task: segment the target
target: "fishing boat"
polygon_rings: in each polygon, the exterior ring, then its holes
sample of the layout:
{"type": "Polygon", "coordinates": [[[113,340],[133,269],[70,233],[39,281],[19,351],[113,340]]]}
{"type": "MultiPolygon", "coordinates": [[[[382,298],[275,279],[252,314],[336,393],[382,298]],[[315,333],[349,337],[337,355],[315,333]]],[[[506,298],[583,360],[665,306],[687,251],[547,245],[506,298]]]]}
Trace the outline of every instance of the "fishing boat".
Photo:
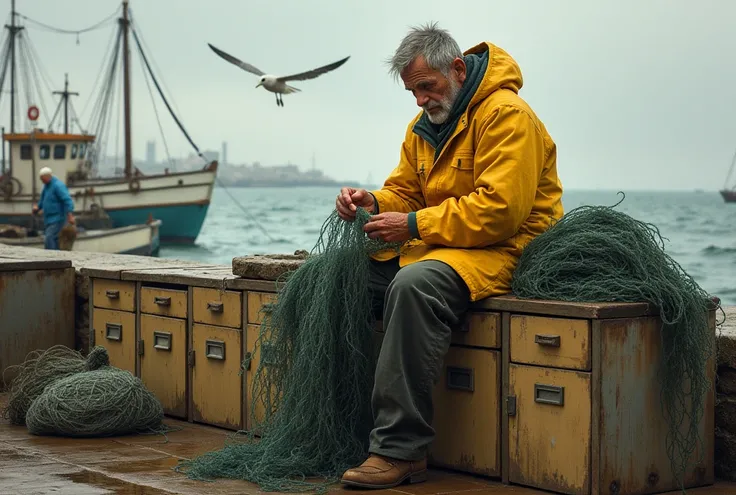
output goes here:
{"type": "Polygon", "coordinates": [[[731,164],[725,181],[724,188],[721,190],[719,192],[726,203],[736,203],[736,184],[732,184],[729,188],[729,182],[735,166],[736,166],[736,151],[733,156],[731,164]]]}
{"type": "MultiPolygon", "coordinates": [[[[90,252],[116,254],[129,254],[147,256],[157,256],[160,246],[159,230],[161,225],[161,220],[154,220],[152,223],[113,228],[82,230],[77,231],[70,250],[77,252],[90,252]]],[[[0,243],[20,247],[44,248],[44,237],[43,232],[33,230],[22,237],[0,237],[0,243]]]]}
{"type": "MultiPolygon", "coordinates": [[[[0,180],[0,223],[27,225],[32,209],[40,194],[41,184],[36,172],[40,167],[49,166],[67,186],[75,204],[75,214],[97,207],[107,211],[115,227],[145,224],[150,216],[162,221],[160,239],[162,243],[193,244],[200,232],[208,211],[217,174],[217,161],[208,160],[192,140],[168,102],[142,48],[138,30],[129,13],[128,0],[122,0],[122,12],[116,23],[117,31],[96,98],[88,128],[75,133],[70,128],[70,97],[79,95],[70,91],[66,77],[63,91],[53,92],[61,96],[56,112],[47,129],[37,126],[40,111],[35,104],[27,107],[25,132],[19,131],[15,111],[10,111],[10,131],[3,134],[3,156],[0,180]],[[203,162],[200,170],[147,174],[133,166],[131,124],[130,69],[130,32],[148,74],[174,121],[203,162]],[[122,60],[123,98],[124,168],[121,175],[100,174],[99,165],[106,143],[101,137],[109,124],[109,118],[120,60],[122,60]],[[63,131],[55,132],[51,128],[58,114],[63,114],[63,131]],[[6,164],[6,142],[9,149],[6,164]]],[[[16,108],[16,64],[24,72],[23,81],[31,81],[36,75],[32,70],[39,65],[27,35],[18,36],[26,28],[18,23],[15,0],[11,0],[11,23],[7,25],[0,65],[0,96],[4,91],[6,68],[10,71],[10,109],[16,108]],[[24,55],[23,63],[18,64],[18,55],[24,55]]]]}

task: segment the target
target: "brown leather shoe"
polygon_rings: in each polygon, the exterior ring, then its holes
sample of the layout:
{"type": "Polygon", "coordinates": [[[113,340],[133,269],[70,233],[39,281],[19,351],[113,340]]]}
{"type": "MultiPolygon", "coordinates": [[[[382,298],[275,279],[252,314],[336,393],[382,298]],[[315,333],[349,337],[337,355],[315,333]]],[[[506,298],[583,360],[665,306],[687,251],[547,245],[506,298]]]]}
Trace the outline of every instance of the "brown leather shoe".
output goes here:
{"type": "Polygon", "coordinates": [[[341,480],[343,484],[365,488],[385,489],[397,486],[405,482],[416,483],[427,481],[427,462],[425,458],[420,461],[405,461],[377,455],[372,453],[361,466],[347,470],[343,475],[341,480]]]}

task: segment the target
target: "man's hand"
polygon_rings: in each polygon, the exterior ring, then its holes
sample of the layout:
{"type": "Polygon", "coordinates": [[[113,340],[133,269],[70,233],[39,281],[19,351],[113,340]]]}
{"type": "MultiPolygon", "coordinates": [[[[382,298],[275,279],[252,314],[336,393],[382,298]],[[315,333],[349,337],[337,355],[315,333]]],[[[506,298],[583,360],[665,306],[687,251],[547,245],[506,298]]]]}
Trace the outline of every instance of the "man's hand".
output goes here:
{"type": "Polygon", "coordinates": [[[32,207],[32,211],[34,215],[35,214],[39,212],[39,208],[38,205],[34,204],[32,207]]]}
{"type": "Polygon", "coordinates": [[[403,242],[409,240],[411,236],[408,223],[408,214],[395,212],[386,212],[371,217],[369,221],[364,225],[364,230],[370,239],[380,239],[386,242],[403,242]]]}
{"type": "Polygon", "coordinates": [[[349,221],[353,221],[356,215],[357,207],[362,207],[369,212],[373,212],[375,208],[375,203],[372,195],[366,189],[357,189],[349,187],[343,187],[337,196],[336,201],[336,208],[339,216],[344,220],[349,221]]]}
{"type": "Polygon", "coordinates": [[[67,219],[68,223],[74,225],[75,223],[75,218],[71,212],[69,213],[68,214],[67,219]]]}

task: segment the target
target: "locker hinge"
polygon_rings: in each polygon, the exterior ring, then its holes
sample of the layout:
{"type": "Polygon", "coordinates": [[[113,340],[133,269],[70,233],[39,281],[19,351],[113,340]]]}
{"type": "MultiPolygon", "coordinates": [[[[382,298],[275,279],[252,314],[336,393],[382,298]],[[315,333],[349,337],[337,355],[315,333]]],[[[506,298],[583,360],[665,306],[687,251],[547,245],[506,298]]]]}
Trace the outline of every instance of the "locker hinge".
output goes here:
{"type": "Polygon", "coordinates": [[[138,340],[137,345],[137,352],[139,356],[145,355],[144,354],[144,341],[142,340],[138,340]]]}
{"type": "Polygon", "coordinates": [[[190,350],[188,353],[187,358],[187,363],[189,367],[193,367],[195,362],[195,352],[194,350],[190,350]]]}
{"type": "Polygon", "coordinates": [[[507,412],[508,416],[515,416],[516,414],[516,397],[514,396],[508,396],[507,399],[507,412]]]}

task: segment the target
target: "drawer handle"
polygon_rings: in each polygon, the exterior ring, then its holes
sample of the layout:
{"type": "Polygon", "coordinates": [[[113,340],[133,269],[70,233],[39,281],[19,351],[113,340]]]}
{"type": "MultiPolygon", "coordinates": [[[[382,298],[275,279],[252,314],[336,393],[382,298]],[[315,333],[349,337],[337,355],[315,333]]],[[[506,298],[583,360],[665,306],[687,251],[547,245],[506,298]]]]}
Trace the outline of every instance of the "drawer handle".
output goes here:
{"type": "Polygon", "coordinates": [[[171,349],[171,332],[154,331],[154,348],[156,349],[170,351],[171,349]]]}
{"type": "Polygon", "coordinates": [[[106,290],[105,293],[106,296],[110,299],[119,299],[119,290],[106,290]]]}
{"type": "Polygon", "coordinates": [[[564,387],[554,386],[550,385],[536,384],[534,386],[534,400],[538,403],[562,406],[564,405],[564,387]]]}
{"type": "Polygon", "coordinates": [[[212,312],[215,313],[222,313],[223,311],[223,302],[217,302],[209,301],[211,302],[207,302],[207,309],[212,312]]]}
{"type": "Polygon", "coordinates": [[[156,305],[163,306],[170,306],[171,304],[171,297],[168,297],[154,296],[154,302],[156,305]]]}
{"type": "Polygon", "coordinates": [[[113,323],[106,323],[105,337],[109,340],[121,341],[122,337],[122,325],[113,323]]]}
{"type": "Polygon", "coordinates": [[[470,368],[453,367],[449,366],[447,368],[447,388],[452,389],[463,390],[473,392],[474,390],[474,370],[470,368]]]}
{"type": "Polygon", "coordinates": [[[536,344],[543,346],[556,347],[560,347],[560,343],[561,339],[559,335],[544,335],[536,334],[534,340],[536,344]]]}
{"type": "Polygon", "coordinates": [[[207,358],[210,359],[225,360],[225,342],[217,340],[206,340],[205,347],[205,353],[207,358]]]}

